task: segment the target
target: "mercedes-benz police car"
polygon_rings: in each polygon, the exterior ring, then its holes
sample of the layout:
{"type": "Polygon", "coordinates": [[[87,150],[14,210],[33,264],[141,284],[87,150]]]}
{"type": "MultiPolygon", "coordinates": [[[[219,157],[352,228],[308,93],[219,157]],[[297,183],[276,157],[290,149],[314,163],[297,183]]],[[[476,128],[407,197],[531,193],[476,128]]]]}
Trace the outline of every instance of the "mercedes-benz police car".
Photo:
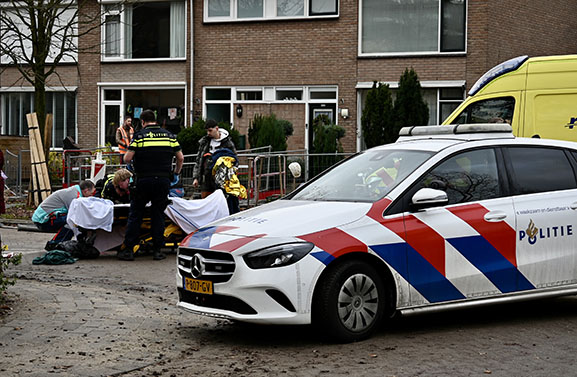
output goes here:
{"type": "Polygon", "coordinates": [[[577,294],[577,143],[539,139],[515,138],[508,123],[403,128],[398,142],[369,149],[342,162],[280,200],[219,220],[187,236],[179,248],[176,280],[180,307],[198,314],[264,324],[313,324],[339,341],[353,341],[368,337],[383,320],[393,315],[462,307],[516,300],[577,294]]]}

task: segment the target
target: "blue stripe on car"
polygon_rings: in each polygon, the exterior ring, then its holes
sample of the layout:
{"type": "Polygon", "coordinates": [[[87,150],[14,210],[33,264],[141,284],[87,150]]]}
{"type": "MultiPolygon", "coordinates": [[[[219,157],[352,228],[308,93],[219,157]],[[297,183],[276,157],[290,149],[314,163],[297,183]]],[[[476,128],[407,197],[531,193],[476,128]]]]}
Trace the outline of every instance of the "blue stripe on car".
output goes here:
{"type": "Polygon", "coordinates": [[[437,270],[424,258],[410,246],[403,242],[394,244],[374,245],[370,247],[384,260],[390,265],[424,297],[430,302],[438,302],[464,299],[465,297],[450,281],[437,270]]]}
{"type": "Polygon", "coordinates": [[[484,238],[481,236],[469,236],[456,238],[446,240],[461,253],[464,257],[487,277],[501,292],[506,293],[521,290],[535,289],[534,285],[508,260],[484,238]]]}

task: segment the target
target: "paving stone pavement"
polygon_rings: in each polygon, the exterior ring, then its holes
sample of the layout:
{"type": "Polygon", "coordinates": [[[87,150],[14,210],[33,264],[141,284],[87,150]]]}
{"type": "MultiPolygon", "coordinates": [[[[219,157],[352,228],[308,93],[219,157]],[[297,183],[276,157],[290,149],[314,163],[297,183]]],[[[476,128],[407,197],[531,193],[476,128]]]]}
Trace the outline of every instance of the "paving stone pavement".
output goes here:
{"type": "MultiPolygon", "coordinates": [[[[169,354],[172,358],[198,344],[190,335],[191,321],[185,326],[180,323],[182,312],[175,307],[176,297],[174,282],[175,254],[162,261],[153,261],[150,256],[139,257],[133,262],[117,261],[113,253],[94,260],[83,260],[74,264],[58,266],[32,265],[32,258],[43,254],[43,247],[50,235],[31,232],[19,232],[12,228],[2,227],[0,231],[3,244],[8,245],[10,251],[23,254],[23,264],[9,269],[18,277],[17,284],[7,291],[16,298],[8,304],[12,308],[0,315],[0,376],[43,376],[54,374],[64,376],[108,376],[121,375],[163,362],[169,354]]],[[[207,320],[195,316],[191,328],[207,326],[207,320]]]]}

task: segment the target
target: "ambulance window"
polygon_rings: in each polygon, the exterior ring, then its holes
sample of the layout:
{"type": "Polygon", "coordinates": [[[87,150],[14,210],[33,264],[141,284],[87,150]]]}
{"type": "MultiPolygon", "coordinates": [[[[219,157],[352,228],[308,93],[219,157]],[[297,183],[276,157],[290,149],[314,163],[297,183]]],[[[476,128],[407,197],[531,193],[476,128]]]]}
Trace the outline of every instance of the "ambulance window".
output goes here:
{"type": "Polygon", "coordinates": [[[512,147],[507,149],[513,170],[513,179],[514,193],[518,195],[569,189],[573,189],[577,187],[575,176],[569,160],[563,150],[550,148],[512,147]]]}
{"type": "Polygon", "coordinates": [[[452,124],[494,123],[507,123],[511,124],[515,105],[515,99],[512,97],[504,97],[502,98],[494,98],[475,102],[471,104],[458,116],[453,120],[452,124]]]}
{"type": "Polygon", "coordinates": [[[497,163],[495,153],[493,149],[480,149],[466,152],[450,157],[432,170],[417,184],[417,189],[425,187],[440,189],[446,192],[449,199],[449,204],[462,203],[496,198],[501,196],[497,163]]]}

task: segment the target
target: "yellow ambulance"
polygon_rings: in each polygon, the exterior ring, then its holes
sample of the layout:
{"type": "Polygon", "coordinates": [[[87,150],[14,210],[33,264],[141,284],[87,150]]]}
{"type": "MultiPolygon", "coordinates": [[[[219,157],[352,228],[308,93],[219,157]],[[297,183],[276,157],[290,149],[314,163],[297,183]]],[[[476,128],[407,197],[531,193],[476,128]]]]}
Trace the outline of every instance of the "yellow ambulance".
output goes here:
{"type": "Polygon", "coordinates": [[[577,141],[577,55],[566,55],[564,56],[549,56],[529,58],[528,56],[522,56],[511,59],[496,66],[483,75],[471,88],[465,100],[442,124],[491,123],[505,122],[511,124],[515,135],[525,137],[535,137],[573,141],[577,141]]]}

